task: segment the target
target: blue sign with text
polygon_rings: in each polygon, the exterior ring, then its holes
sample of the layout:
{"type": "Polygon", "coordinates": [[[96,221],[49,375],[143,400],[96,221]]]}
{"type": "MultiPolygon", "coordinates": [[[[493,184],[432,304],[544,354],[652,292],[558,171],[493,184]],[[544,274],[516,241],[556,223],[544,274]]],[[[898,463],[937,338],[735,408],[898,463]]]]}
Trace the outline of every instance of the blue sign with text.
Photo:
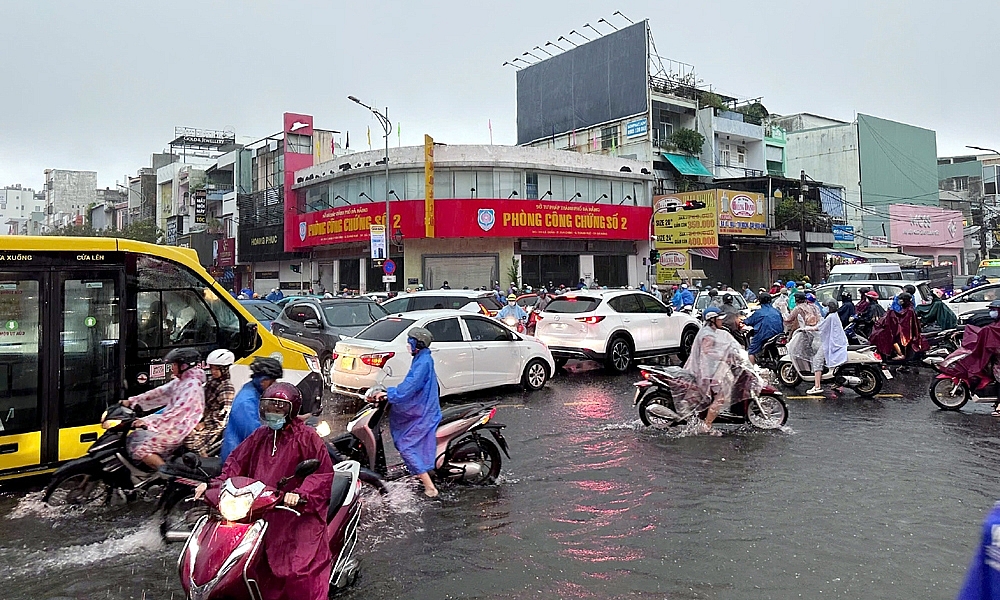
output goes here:
{"type": "Polygon", "coordinates": [[[626,127],[626,138],[630,138],[640,136],[646,134],[648,130],[648,120],[646,117],[627,122],[626,127]]]}
{"type": "Polygon", "coordinates": [[[835,242],[844,242],[853,243],[855,240],[854,227],[850,225],[832,225],[832,231],[835,242]]]}

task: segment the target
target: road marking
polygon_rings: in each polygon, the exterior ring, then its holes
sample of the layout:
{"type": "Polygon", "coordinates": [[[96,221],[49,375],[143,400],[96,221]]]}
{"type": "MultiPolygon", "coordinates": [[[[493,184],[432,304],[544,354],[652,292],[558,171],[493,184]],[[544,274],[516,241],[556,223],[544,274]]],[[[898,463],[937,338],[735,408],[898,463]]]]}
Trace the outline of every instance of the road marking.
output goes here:
{"type": "Polygon", "coordinates": [[[495,406],[498,408],[520,408],[524,406],[524,404],[499,404],[495,406]]]}
{"type": "Polygon", "coordinates": [[[786,398],[791,399],[824,399],[825,397],[826,396],[808,395],[806,396],[786,396],[786,398]]]}
{"type": "Polygon", "coordinates": [[[880,398],[900,398],[904,396],[901,394],[876,394],[875,397],[880,398]]]}
{"type": "Polygon", "coordinates": [[[589,405],[594,403],[592,402],[582,401],[579,401],[575,402],[568,402],[564,403],[564,405],[569,406],[576,406],[589,405]]]}

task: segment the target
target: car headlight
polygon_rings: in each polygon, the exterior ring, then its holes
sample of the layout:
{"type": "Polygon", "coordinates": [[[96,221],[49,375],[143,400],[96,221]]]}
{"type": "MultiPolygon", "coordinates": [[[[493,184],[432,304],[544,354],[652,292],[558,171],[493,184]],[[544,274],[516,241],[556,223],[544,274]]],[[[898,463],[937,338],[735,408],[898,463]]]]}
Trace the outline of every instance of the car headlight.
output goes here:
{"type": "Polygon", "coordinates": [[[248,493],[237,495],[224,491],[220,497],[219,506],[219,510],[224,519],[228,521],[238,521],[247,517],[254,500],[253,495],[248,493]]]}
{"type": "Polygon", "coordinates": [[[310,370],[310,371],[319,373],[321,370],[321,366],[318,357],[311,355],[305,355],[306,362],[310,370]]]}

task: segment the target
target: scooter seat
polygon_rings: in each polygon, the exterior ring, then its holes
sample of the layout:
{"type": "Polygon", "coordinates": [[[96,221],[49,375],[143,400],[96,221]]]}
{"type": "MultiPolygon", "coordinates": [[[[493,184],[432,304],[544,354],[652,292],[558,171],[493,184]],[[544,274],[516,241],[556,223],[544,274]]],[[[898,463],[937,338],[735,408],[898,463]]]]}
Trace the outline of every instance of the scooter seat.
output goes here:
{"type": "Polygon", "coordinates": [[[217,476],[221,473],[222,467],[222,460],[218,457],[206,457],[200,459],[200,468],[192,469],[183,463],[181,459],[174,460],[160,467],[160,472],[166,475],[176,477],[184,477],[203,481],[217,476]]]}
{"type": "Polygon", "coordinates": [[[483,403],[475,403],[473,404],[467,404],[449,408],[442,411],[442,416],[441,425],[466,418],[475,413],[485,409],[490,405],[483,403]]]}
{"type": "Polygon", "coordinates": [[[335,474],[331,489],[331,497],[328,511],[327,520],[332,519],[347,497],[350,490],[350,486],[353,480],[349,474],[342,473],[335,474]]]}
{"type": "Polygon", "coordinates": [[[848,345],[847,348],[848,351],[858,351],[873,347],[871,344],[859,344],[857,345],[848,345]]]}

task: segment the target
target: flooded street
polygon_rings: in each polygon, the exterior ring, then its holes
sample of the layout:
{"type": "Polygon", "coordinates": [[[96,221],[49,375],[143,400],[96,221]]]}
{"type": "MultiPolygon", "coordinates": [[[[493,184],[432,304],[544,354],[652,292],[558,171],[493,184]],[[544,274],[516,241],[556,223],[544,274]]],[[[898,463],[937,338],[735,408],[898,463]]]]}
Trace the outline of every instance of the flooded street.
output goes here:
{"type": "MultiPolygon", "coordinates": [[[[424,499],[405,483],[392,484],[388,499],[370,498],[358,548],[362,579],[343,598],[900,598],[953,598],[959,589],[984,515],[999,496],[997,423],[986,406],[968,406],[962,413],[940,413],[927,398],[928,374],[900,374],[877,399],[865,401],[848,391],[841,398],[803,399],[800,391],[790,390],[788,431],[763,432],[722,426],[727,435],[682,437],[642,428],[631,402],[635,373],[617,378],[597,372],[560,374],[541,393],[502,392],[496,420],[504,424],[513,459],[505,461],[500,485],[487,488],[446,488],[437,502],[424,499]]],[[[46,509],[38,500],[39,485],[5,489],[0,497],[0,595],[7,599],[181,598],[174,565],[181,546],[160,543],[150,503],[79,514],[46,509]]]]}

